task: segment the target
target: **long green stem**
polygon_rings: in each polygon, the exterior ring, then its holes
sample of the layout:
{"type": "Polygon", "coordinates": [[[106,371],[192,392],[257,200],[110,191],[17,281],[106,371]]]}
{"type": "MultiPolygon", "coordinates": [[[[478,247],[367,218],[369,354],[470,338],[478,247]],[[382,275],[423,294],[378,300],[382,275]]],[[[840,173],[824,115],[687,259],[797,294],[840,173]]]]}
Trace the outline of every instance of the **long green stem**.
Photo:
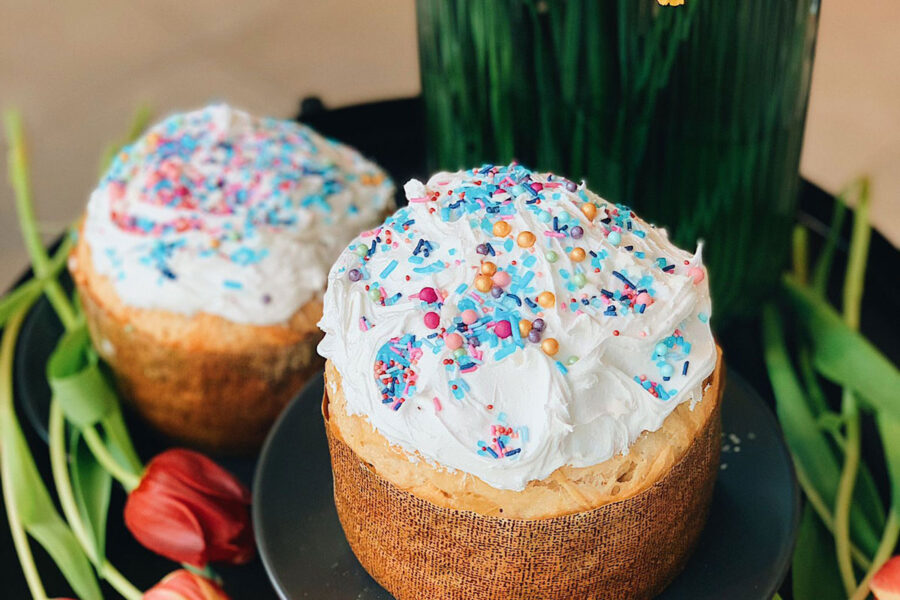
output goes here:
{"type": "Polygon", "coordinates": [[[121,595],[128,600],[141,600],[143,593],[137,588],[114,567],[107,559],[101,565],[100,572],[101,576],[121,595]]]}
{"type": "Polygon", "coordinates": [[[9,110],[3,115],[9,148],[9,176],[14,192],[21,232],[27,250],[31,259],[36,278],[45,279],[45,292],[64,325],[68,328],[77,322],[77,316],[63,288],[54,277],[49,277],[51,265],[38,231],[33,207],[31,185],[28,173],[28,166],[23,127],[21,115],[17,111],[9,110]]]}
{"type": "Polygon", "coordinates": [[[869,586],[873,576],[888,559],[892,554],[900,536],[900,517],[893,509],[888,516],[883,535],[875,556],[864,578],[851,597],[851,600],[864,600],[869,594],[869,586]]]}
{"type": "Polygon", "coordinates": [[[121,465],[117,459],[111,454],[95,428],[92,426],[82,429],[82,434],[89,448],[97,460],[125,489],[128,492],[132,491],[140,482],[140,476],[130,471],[121,465]]]}
{"type": "Polygon", "coordinates": [[[54,400],[51,404],[49,428],[49,438],[51,465],[54,479],[63,513],[82,547],[96,565],[99,561],[98,573],[124,597],[129,600],[139,600],[143,593],[129,581],[106,559],[96,555],[96,548],[88,533],[75,499],[67,464],[67,455],[65,447],[65,419],[64,414],[58,402],[54,400]]]}
{"type": "MultiPolygon", "coordinates": [[[[854,488],[858,475],[861,448],[859,408],[854,393],[846,387],[842,397],[842,413],[846,423],[844,460],[835,501],[835,546],[838,565],[846,593],[850,596],[854,595],[857,585],[851,557],[849,523],[854,488]]],[[[866,265],[871,230],[868,222],[869,184],[867,179],[863,179],[860,184],[859,201],[855,213],[849,258],[843,293],[843,308],[845,324],[856,331],[859,327],[866,265]]]]}
{"type": "Polygon", "coordinates": [[[64,265],[69,252],[73,244],[73,237],[67,234],[50,261],[48,274],[42,278],[34,278],[25,282],[5,296],[0,299],[0,327],[2,327],[5,321],[22,306],[32,304],[41,294],[47,280],[56,277],[64,265]]]}
{"type": "Polygon", "coordinates": [[[67,452],[65,446],[65,419],[64,414],[57,400],[52,400],[50,409],[49,426],[49,446],[52,475],[63,513],[78,541],[95,564],[99,557],[95,556],[95,549],[83,521],[75,499],[68,470],[67,452]]]}
{"type": "Polygon", "coordinates": [[[128,132],[123,139],[110,143],[104,150],[101,156],[100,165],[100,176],[102,177],[119,151],[125,146],[137,138],[146,128],[152,115],[152,111],[149,106],[143,105],[138,108],[133,116],[128,132]]]}
{"type": "Polygon", "coordinates": [[[846,388],[843,393],[842,410],[846,423],[844,460],[835,501],[835,544],[839,570],[847,594],[851,595],[857,586],[850,551],[850,536],[849,532],[850,510],[855,483],[858,473],[860,458],[860,421],[857,403],[852,391],[846,388]]]}
{"type": "MultiPolygon", "coordinates": [[[[811,482],[803,469],[795,461],[795,469],[798,481],[809,503],[817,514],[822,522],[833,536],[835,529],[834,518],[826,503],[821,497],[815,487],[811,482]]],[[[868,558],[865,553],[861,550],[851,541],[850,551],[853,559],[860,568],[864,570],[869,569],[872,563],[868,558]]]]}
{"type": "Polygon", "coordinates": [[[864,289],[865,273],[871,234],[868,216],[869,212],[869,184],[868,179],[863,179],[860,186],[859,199],[855,212],[847,270],[843,292],[843,309],[845,322],[851,329],[858,330],[861,312],[861,306],[864,289]]]}
{"type": "MultiPolygon", "coordinates": [[[[47,596],[38,572],[24,527],[20,519],[14,493],[5,493],[6,512],[15,548],[31,595],[36,600],[46,600],[47,596]]],[[[12,368],[14,347],[25,315],[31,305],[25,305],[7,323],[0,347],[0,419],[13,419],[12,388],[12,368]]],[[[0,462],[0,478],[4,490],[12,490],[12,475],[9,471],[9,458],[3,458],[0,462]]]]}

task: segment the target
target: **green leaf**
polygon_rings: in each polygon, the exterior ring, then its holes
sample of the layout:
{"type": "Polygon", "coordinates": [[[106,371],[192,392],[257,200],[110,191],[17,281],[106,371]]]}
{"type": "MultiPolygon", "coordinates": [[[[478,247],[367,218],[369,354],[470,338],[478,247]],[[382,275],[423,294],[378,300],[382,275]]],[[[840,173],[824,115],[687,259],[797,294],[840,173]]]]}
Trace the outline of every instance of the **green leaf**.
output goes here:
{"type": "Polygon", "coordinates": [[[107,517],[113,480],[110,475],[96,460],[76,429],[73,426],[70,430],[70,452],[72,488],[81,518],[91,536],[93,559],[96,565],[100,565],[105,557],[105,549],[107,517]]]}
{"type": "Polygon", "coordinates": [[[891,484],[892,510],[900,515],[900,420],[887,413],[879,413],[876,417],[876,421],[884,448],[884,452],[889,478],[891,484]]]}
{"type": "Polygon", "coordinates": [[[41,286],[39,281],[32,279],[19,286],[8,294],[0,298],[0,327],[2,327],[10,317],[18,311],[21,307],[34,302],[41,292],[41,286]]]}
{"type": "Polygon", "coordinates": [[[74,535],[59,515],[43,481],[38,472],[23,434],[13,413],[11,403],[4,406],[0,420],[0,458],[5,472],[9,473],[9,488],[3,491],[12,496],[14,505],[26,531],[46,550],[81,600],[103,600],[94,572],[88,559],[74,535]]]}
{"type": "MultiPolygon", "coordinates": [[[[776,412],[798,470],[802,471],[829,508],[833,509],[840,476],[840,467],[836,456],[812,412],[789,359],[783,333],[783,325],[774,306],[768,303],[763,310],[763,326],[764,356],[776,400],[776,412]]],[[[880,533],[860,507],[856,505],[851,508],[851,528],[854,540],[869,556],[873,555],[877,547],[880,533]]]]}
{"type": "Polygon", "coordinates": [[[808,504],[804,509],[793,557],[792,566],[793,595],[796,600],[843,600],[843,586],[838,573],[833,538],[808,504]]]}
{"type": "Polygon", "coordinates": [[[93,351],[87,329],[82,325],[66,333],[59,341],[47,364],[47,376],[54,398],[58,400],[68,420],[81,428],[93,425],[102,420],[117,406],[117,398],[113,390],[100,368],[98,359],[93,351]]]}
{"type": "Polygon", "coordinates": [[[103,428],[106,435],[107,446],[119,462],[130,467],[131,471],[135,473],[141,473],[144,467],[133,445],[122,414],[121,406],[117,404],[106,416],[102,421],[103,428]]]}
{"type": "Polygon", "coordinates": [[[863,336],[848,327],[840,316],[829,304],[809,290],[788,277],[784,282],[788,298],[795,309],[793,313],[811,341],[814,365],[824,377],[842,386],[851,388],[875,411],[885,411],[900,419],[900,371],[874,346],[863,336]]]}

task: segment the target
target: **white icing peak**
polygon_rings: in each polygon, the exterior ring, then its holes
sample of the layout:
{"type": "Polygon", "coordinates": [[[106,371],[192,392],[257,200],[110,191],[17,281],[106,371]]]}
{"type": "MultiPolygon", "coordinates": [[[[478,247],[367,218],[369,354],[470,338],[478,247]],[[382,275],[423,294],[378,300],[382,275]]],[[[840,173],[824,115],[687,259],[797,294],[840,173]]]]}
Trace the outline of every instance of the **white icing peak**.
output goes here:
{"type": "Polygon", "coordinates": [[[699,250],[694,256],[671,245],[665,233],[639,219],[625,206],[609,204],[584,187],[550,174],[537,174],[515,164],[434,175],[425,185],[414,179],[404,186],[409,203],[377,229],[362,234],[341,255],[330,272],[320,327],[326,332],[318,350],[339,370],[349,412],[365,416],[390,442],[433,463],[474,475],[496,488],[520,490],[530,481],[544,479],[562,465],[592,466],[626,450],[643,431],[655,431],[681,401],[700,401],[702,383],[716,365],[716,348],[708,323],[710,312],[709,287],[699,250]]]}
{"type": "Polygon", "coordinates": [[[168,117],[120,152],[90,198],[83,230],[96,270],[111,279],[120,298],[127,305],[186,314],[206,312],[240,323],[266,325],[286,322],[305,302],[322,294],[330,265],[349,239],[360,230],[375,225],[392,202],[394,186],[384,173],[354,150],[295,122],[255,117],[220,103],[199,110],[168,117]]]}

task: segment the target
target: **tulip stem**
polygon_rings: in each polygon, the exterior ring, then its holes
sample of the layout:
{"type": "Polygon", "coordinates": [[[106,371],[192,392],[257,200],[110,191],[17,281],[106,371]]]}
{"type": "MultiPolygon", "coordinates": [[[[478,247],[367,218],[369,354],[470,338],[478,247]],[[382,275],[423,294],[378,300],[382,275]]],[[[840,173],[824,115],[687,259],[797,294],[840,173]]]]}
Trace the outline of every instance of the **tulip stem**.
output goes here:
{"type": "MultiPolygon", "coordinates": [[[[30,593],[35,600],[47,600],[47,595],[36,566],[24,526],[19,516],[19,510],[16,504],[16,494],[12,492],[13,482],[10,463],[12,459],[8,456],[1,456],[0,461],[0,479],[5,492],[4,497],[7,516],[13,541],[30,593]]],[[[0,421],[14,419],[12,396],[12,369],[14,345],[25,315],[30,308],[31,303],[27,303],[18,312],[13,315],[6,325],[0,349],[0,421]]]]}
{"type": "Polygon", "coordinates": [[[141,600],[143,593],[137,588],[114,567],[108,560],[104,560],[100,569],[101,576],[121,595],[128,600],[141,600]]]}
{"type": "Polygon", "coordinates": [[[54,480],[63,512],[72,530],[82,547],[96,566],[99,574],[106,581],[127,600],[140,600],[143,594],[129,581],[105,558],[99,555],[96,543],[92,540],[79,511],[72,487],[68,469],[68,456],[65,449],[65,417],[58,401],[52,400],[50,409],[49,438],[51,465],[54,480]]]}
{"type": "Polygon", "coordinates": [[[130,492],[140,484],[140,476],[130,471],[121,465],[116,458],[112,455],[96,430],[92,425],[82,430],[82,434],[89,448],[101,466],[105,469],[124,487],[127,492],[130,492]]]}
{"type": "MultiPolygon", "coordinates": [[[[852,596],[858,587],[853,566],[850,547],[849,518],[855,485],[859,470],[861,447],[861,433],[859,408],[853,391],[845,387],[842,397],[841,413],[845,422],[845,436],[844,459],[835,501],[835,545],[838,567],[847,595],[852,596]]],[[[843,305],[844,321],[848,327],[854,330],[859,329],[866,265],[870,241],[871,229],[868,221],[869,201],[869,182],[865,177],[861,181],[857,207],[855,213],[843,293],[843,305]]]]}
{"type": "Polygon", "coordinates": [[[78,321],[78,317],[67,295],[57,279],[51,276],[51,264],[39,234],[34,211],[25,140],[24,128],[21,115],[18,111],[10,110],[3,115],[9,148],[9,176],[14,192],[21,233],[31,260],[35,276],[43,281],[45,294],[65,327],[69,329],[78,321]]]}
{"type": "Polygon", "coordinates": [[[52,474],[63,513],[69,523],[74,534],[92,561],[96,564],[98,560],[95,546],[92,542],[80,514],[71,484],[71,480],[68,471],[68,459],[65,447],[65,418],[58,400],[53,399],[50,406],[49,429],[49,444],[51,467],[52,474]]]}

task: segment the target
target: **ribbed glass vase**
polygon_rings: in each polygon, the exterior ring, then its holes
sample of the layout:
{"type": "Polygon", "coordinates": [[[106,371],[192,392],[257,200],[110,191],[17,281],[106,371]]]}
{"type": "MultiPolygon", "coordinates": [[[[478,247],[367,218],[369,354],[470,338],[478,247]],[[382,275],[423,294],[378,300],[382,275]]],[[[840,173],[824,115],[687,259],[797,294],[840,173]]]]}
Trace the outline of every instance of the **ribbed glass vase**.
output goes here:
{"type": "Polygon", "coordinates": [[[609,200],[628,204],[650,221],[667,227],[676,243],[690,248],[698,238],[706,241],[704,256],[711,273],[717,321],[753,311],[776,283],[787,256],[799,181],[798,168],[818,20],[819,0],[687,0],[683,6],[661,6],[654,0],[418,0],[420,63],[429,139],[429,162],[431,169],[456,169],[486,162],[503,163],[516,159],[530,167],[585,179],[591,188],[609,200]]]}

